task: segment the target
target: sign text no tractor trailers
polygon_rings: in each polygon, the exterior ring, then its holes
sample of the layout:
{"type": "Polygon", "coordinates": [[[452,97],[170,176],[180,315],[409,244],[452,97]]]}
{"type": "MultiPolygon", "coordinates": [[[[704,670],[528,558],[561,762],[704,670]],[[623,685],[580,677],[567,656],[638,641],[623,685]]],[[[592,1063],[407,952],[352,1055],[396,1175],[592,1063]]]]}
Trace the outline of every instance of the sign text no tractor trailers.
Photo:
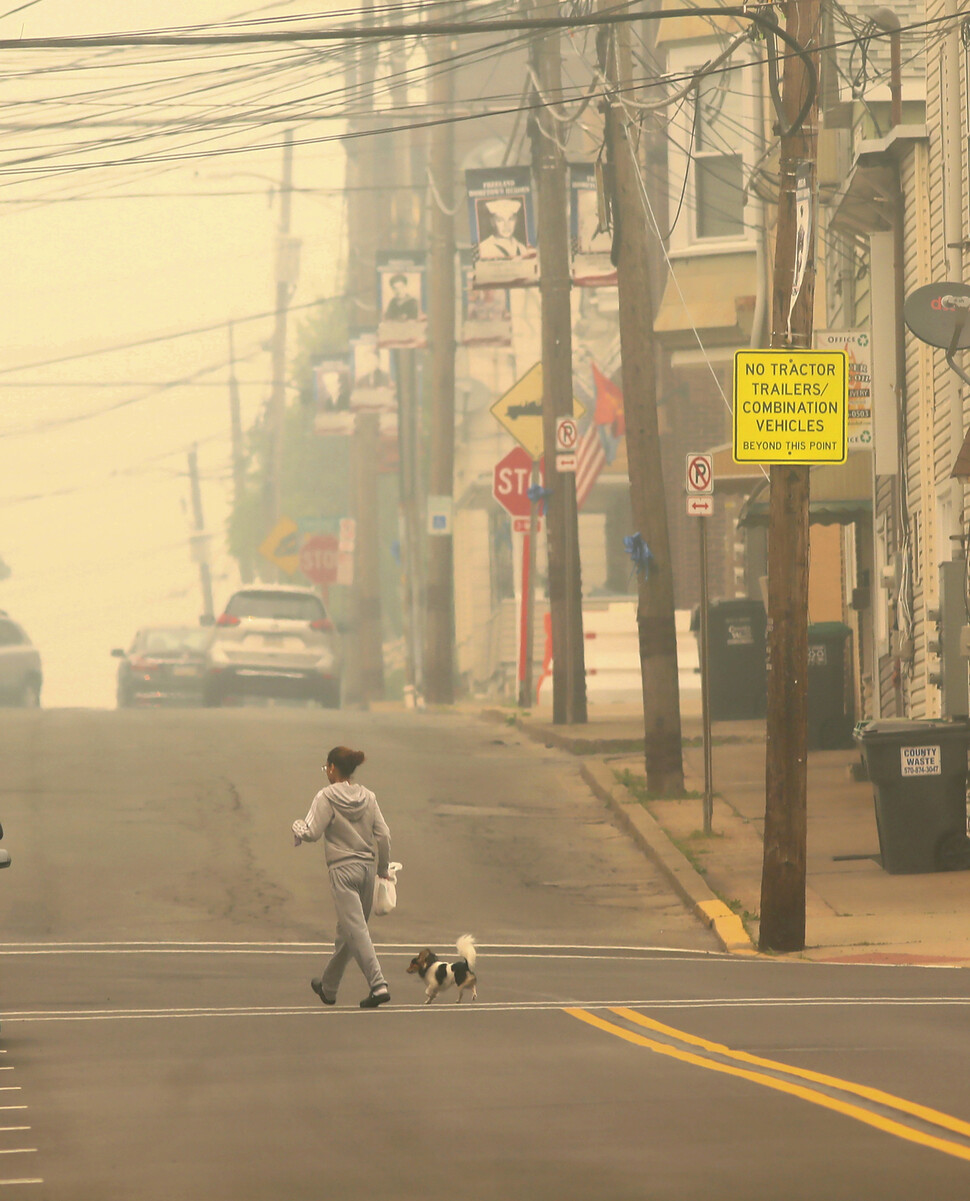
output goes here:
{"type": "Polygon", "coordinates": [[[844,463],[847,454],[848,360],[844,350],[738,350],[735,355],[734,394],[734,460],[739,463],[774,464],[844,463]]]}

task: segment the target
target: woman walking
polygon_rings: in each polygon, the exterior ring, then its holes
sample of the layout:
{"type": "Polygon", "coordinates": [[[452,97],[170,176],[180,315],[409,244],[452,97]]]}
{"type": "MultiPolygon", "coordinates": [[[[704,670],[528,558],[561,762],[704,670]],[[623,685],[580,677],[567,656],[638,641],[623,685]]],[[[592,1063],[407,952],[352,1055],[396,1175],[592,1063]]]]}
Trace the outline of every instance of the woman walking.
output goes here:
{"type": "Polygon", "coordinates": [[[373,898],[376,874],[387,879],[390,849],[389,830],[373,793],[352,779],[354,771],[365,759],[364,753],[341,746],[330,750],[325,769],[329,784],[315,796],[306,818],[295,821],[292,827],[297,845],[324,837],[327,864],[337,917],[335,949],[320,978],[311,979],[311,987],[325,1005],[335,1005],[342,976],[351,956],[355,959],[370,987],[369,995],[359,1002],[361,1008],[376,1008],[391,999],[367,926],[373,898]]]}

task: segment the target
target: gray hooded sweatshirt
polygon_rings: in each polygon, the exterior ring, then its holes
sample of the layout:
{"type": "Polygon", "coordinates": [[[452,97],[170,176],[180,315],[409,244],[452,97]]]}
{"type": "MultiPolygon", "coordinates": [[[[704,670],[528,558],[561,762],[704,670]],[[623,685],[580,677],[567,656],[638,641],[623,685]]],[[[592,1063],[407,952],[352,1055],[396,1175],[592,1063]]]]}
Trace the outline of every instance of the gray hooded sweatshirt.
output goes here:
{"type": "Polygon", "coordinates": [[[304,841],[314,842],[324,835],[327,867],[350,860],[374,861],[374,843],[377,848],[377,875],[386,875],[390,856],[389,830],[373,793],[357,782],[343,781],[328,785],[316,795],[305,820],[294,824],[294,829],[304,841]]]}

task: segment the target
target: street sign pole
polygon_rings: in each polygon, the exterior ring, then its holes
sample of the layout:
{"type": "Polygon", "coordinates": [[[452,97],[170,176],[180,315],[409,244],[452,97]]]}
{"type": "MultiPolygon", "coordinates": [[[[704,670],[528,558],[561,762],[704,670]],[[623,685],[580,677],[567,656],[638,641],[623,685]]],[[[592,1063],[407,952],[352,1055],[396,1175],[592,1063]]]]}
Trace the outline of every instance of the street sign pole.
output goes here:
{"type": "Polygon", "coordinates": [[[712,455],[705,453],[688,453],[686,464],[687,515],[700,518],[700,583],[701,587],[699,656],[701,676],[703,750],[704,760],[703,829],[706,836],[712,834],[713,802],[713,778],[709,678],[709,600],[707,519],[713,512],[713,500],[714,484],[712,455]]]}
{"type": "MultiPolygon", "coordinates": [[[[530,506],[529,529],[524,538],[522,578],[522,611],[519,668],[519,705],[523,708],[531,708],[533,703],[533,665],[535,598],[536,543],[537,533],[537,501],[532,500],[530,506]]],[[[531,474],[531,484],[534,489],[539,483],[539,461],[534,459],[531,474]]]]}
{"type": "Polygon", "coordinates": [[[533,542],[533,535],[531,529],[522,536],[521,587],[519,621],[519,642],[517,679],[518,685],[518,703],[521,708],[529,708],[531,701],[531,665],[530,638],[532,631],[532,592],[531,549],[533,542]]]}
{"type": "Polygon", "coordinates": [[[707,521],[702,517],[699,521],[700,533],[700,578],[701,590],[700,613],[700,652],[704,772],[703,827],[705,835],[712,834],[713,802],[713,779],[709,665],[709,601],[707,521]]]}

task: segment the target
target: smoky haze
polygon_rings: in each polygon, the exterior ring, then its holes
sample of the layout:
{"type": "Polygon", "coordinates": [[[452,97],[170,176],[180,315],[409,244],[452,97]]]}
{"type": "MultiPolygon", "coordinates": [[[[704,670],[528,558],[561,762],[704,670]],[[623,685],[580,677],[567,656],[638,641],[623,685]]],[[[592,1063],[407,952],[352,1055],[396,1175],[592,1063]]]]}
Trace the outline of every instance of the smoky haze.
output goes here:
{"type": "MultiPolygon", "coordinates": [[[[0,360],[0,554],[12,573],[0,586],[0,606],[21,622],[44,655],[44,706],[111,705],[114,700],[113,646],[127,646],[140,624],[197,621],[203,603],[188,540],[191,511],[185,454],[197,442],[217,606],[239,578],[224,537],[231,499],[227,321],[273,311],[281,126],[278,109],[263,123],[244,119],[245,112],[333,86],[334,61],[310,60],[302,50],[281,46],[229,53],[219,47],[184,53],[167,50],[35,51],[8,62],[0,90],[4,173],[0,185],[5,305],[0,360]],[[110,348],[222,323],[212,331],[107,353],[110,348]],[[173,388],[170,383],[199,374],[195,382],[173,388]],[[165,154],[174,161],[145,162],[165,154]]],[[[301,147],[294,166],[293,229],[301,241],[301,271],[291,302],[295,307],[336,290],[346,249],[341,240],[344,156],[339,143],[301,147]]],[[[0,36],[36,37],[118,32],[228,22],[247,8],[236,0],[183,0],[167,6],[161,23],[157,6],[142,0],[79,5],[67,0],[43,0],[0,21],[0,36]]],[[[237,324],[235,336],[244,428],[255,422],[269,394],[271,319],[237,324]]],[[[330,134],[341,127],[332,121],[297,127],[297,134],[330,134]]],[[[266,5],[282,20],[302,5],[266,5]]],[[[290,321],[291,345],[296,345],[302,312],[290,321]]],[[[317,14],[341,6],[316,4],[317,14]]]]}
{"type": "MultiPolygon", "coordinates": [[[[0,556],[11,572],[0,584],[0,606],[21,622],[44,656],[44,706],[111,706],[116,693],[111,648],[126,647],[145,624],[198,623],[205,597],[189,542],[195,519],[186,456],[196,446],[215,613],[248,572],[228,546],[234,500],[229,381],[231,322],[244,445],[276,419],[274,321],[282,273],[289,312],[283,376],[290,423],[301,427],[296,454],[320,455],[312,413],[322,402],[312,363],[348,352],[348,338],[378,323],[376,263],[385,252],[427,252],[431,210],[442,198],[427,170],[429,137],[439,115],[432,88],[442,70],[452,81],[455,242],[470,254],[464,171],[513,166],[528,174],[530,147],[527,35],[492,34],[431,42],[217,44],[173,47],[41,48],[16,52],[0,85],[0,214],[7,302],[0,359],[0,556]],[[295,278],[283,269],[282,232],[299,250],[295,278]],[[293,145],[289,212],[282,202],[287,137],[293,145]],[[379,220],[355,219],[362,185],[379,220]]],[[[163,23],[148,0],[87,6],[43,0],[0,15],[0,37],[32,38],[165,32],[213,35],[354,23],[368,18],[368,7],[283,2],[246,6],[236,0],[184,0],[167,8],[163,23]]],[[[457,427],[456,494],[486,477],[511,443],[487,408],[540,358],[538,288],[478,293],[499,302],[498,328],[515,329],[500,349],[460,349],[456,362],[457,427]]],[[[394,429],[383,431],[379,540],[384,642],[402,639],[394,429]]],[[[321,469],[320,496],[298,496],[296,519],[351,517],[355,503],[343,453],[335,470],[321,469]]],[[[600,360],[615,340],[615,317],[574,294],[578,347],[600,360]]],[[[503,5],[446,3],[380,7],[385,20],[507,16],[503,5]]],[[[592,78],[592,33],[565,51],[564,96],[581,100],[592,78]]],[[[569,154],[589,160],[599,143],[597,107],[580,105],[569,154]]],[[[628,571],[616,566],[588,571],[590,586],[629,594],[628,571]]],[[[259,482],[250,489],[262,536],[273,526],[273,487],[259,482]]],[[[352,616],[353,592],[340,585],[329,596],[338,620],[352,616]]],[[[501,600],[513,595],[511,559],[499,562],[501,600]]],[[[272,472],[265,440],[248,461],[254,471],[272,472]]],[[[471,568],[458,541],[455,580],[471,568]]],[[[276,580],[276,569],[256,555],[257,573],[276,580]]],[[[517,238],[536,238],[519,211],[517,238]]],[[[545,544],[539,539],[537,580],[545,576],[545,544]]],[[[509,531],[496,531],[499,558],[509,531]]],[[[423,406],[431,390],[425,368],[423,406]]]]}

